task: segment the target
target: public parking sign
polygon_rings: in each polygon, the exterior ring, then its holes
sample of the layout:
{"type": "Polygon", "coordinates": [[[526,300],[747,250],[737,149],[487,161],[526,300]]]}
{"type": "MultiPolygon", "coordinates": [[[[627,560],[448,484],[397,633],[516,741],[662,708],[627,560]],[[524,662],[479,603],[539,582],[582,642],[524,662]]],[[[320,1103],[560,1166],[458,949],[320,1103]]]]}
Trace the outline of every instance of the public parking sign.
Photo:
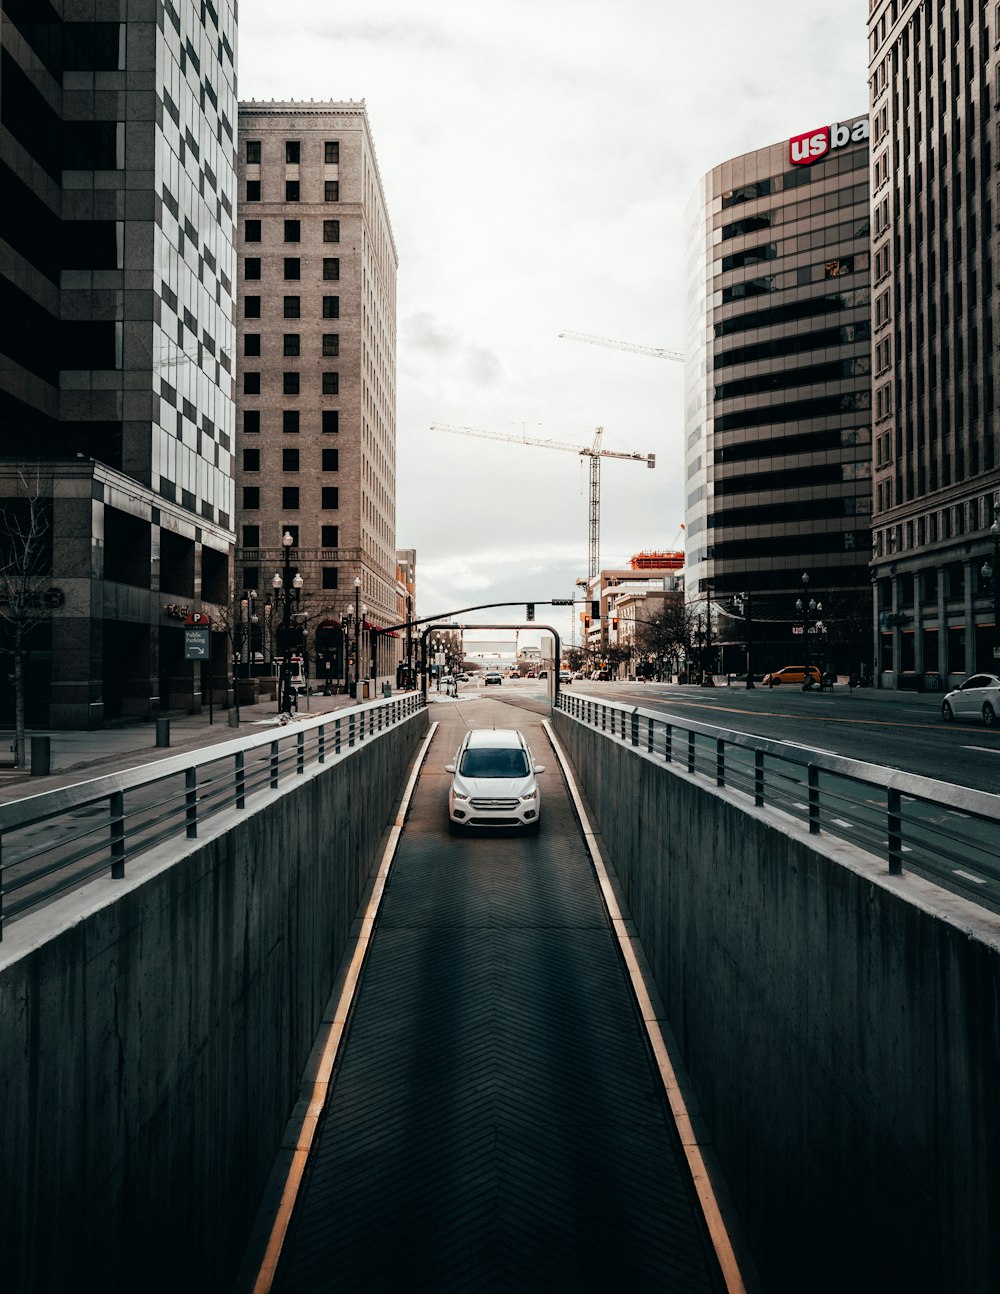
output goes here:
{"type": "Polygon", "coordinates": [[[184,629],[185,660],[189,661],[198,660],[207,660],[209,656],[209,629],[184,629]]]}

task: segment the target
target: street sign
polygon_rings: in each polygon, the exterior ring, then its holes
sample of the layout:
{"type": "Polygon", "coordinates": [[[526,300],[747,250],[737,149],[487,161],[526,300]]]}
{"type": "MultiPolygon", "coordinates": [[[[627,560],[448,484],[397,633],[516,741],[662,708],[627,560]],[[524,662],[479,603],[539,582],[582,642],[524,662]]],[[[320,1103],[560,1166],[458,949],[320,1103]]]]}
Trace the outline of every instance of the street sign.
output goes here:
{"type": "Polygon", "coordinates": [[[794,625],[792,627],[792,635],[804,635],[804,626],[794,625]]]}
{"type": "Polygon", "coordinates": [[[207,614],[200,612],[188,613],[184,620],[184,625],[201,625],[206,626],[210,625],[210,618],[207,614]]]}
{"type": "Polygon", "coordinates": [[[196,660],[209,660],[209,629],[184,629],[185,660],[191,661],[196,660]]]}
{"type": "Polygon", "coordinates": [[[551,598],[550,602],[552,606],[571,606],[575,603],[573,598],[551,598]]]}

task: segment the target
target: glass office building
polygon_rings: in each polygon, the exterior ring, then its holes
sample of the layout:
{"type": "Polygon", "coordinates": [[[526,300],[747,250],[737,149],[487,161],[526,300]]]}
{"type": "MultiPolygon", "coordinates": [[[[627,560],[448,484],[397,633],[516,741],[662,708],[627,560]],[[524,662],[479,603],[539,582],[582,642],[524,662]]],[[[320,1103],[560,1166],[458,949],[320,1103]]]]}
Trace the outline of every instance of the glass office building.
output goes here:
{"type": "MultiPolygon", "coordinates": [[[[151,717],[165,708],[199,707],[210,673],[185,659],[183,618],[228,600],[234,513],[233,450],[236,0],[108,0],[96,7],[35,0],[0,0],[3,60],[0,82],[0,240],[5,251],[0,266],[0,503],[25,497],[24,476],[45,494],[52,612],[34,631],[30,664],[29,721],[44,726],[95,726],[117,716],[151,717]]],[[[217,684],[226,677],[224,642],[215,651],[217,684]]]]}
{"type": "Polygon", "coordinates": [[[871,0],[869,11],[873,255],[874,461],[874,540],[875,622],[878,678],[884,686],[946,687],[980,671],[1000,671],[1000,547],[991,533],[1000,492],[996,405],[996,267],[1000,231],[996,169],[1000,156],[995,112],[1000,81],[1000,10],[979,0],[957,0],[951,5],[924,5],[915,0],[871,0]]]}
{"type": "MultiPolygon", "coordinates": [[[[749,593],[757,669],[800,661],[807,642],[815,660],[855,670],[871,653],[859,645],[859,625],[870,636],[871,387],[868,121],[866,117],[840,122],[727,161],[704,176],[687,217],[688,357],[686,372],[686,585],[689,599],[713,604],[723,640],[734,596],[749,593]],[[806,599],[823,603],[823,611],[805,615],[795,608],[803,593],[803,573],[809,577],[806,599]]],[[[727,635],[735,641],[744,637],[744,610],[727,635]]],[[[722,667],[737,668],[740,652],[722,667]]]]}

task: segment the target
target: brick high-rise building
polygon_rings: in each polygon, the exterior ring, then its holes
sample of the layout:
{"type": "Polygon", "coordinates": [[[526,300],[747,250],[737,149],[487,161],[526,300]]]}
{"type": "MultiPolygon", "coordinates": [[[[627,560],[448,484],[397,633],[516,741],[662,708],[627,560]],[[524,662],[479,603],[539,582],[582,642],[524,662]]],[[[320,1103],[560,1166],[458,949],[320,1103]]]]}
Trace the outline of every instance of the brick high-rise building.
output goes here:
{"type": "Polygon", "coordinates": [[[1000,204],[994,179],[1000,156],[995,105],[1000,81],[1000,11],[978,0],[933,5],[914,0],[870,0],[868,18],[872,139],[874,430],[874,554],[877,672],[882,684],[952,684],[977,671],[1000,671],[996,589],[998,553],[990,532],[1000,485],[996,401],[997,266],[1000,262],[1000,204]]]}
{"type": "MultiPolygon", "coordinates": [[[[333,677],[344,675],[342,617],[365,605],[368,626],[397,624],[396,535],[396,251],[364,103],[249,102],[239,109],[237,571],[238,586],[258,590],[262,605],[283,562],[282,536],[291,533],[293,568],[303,577],[303,602],[318,653],[333,653],[333,677]]],[[[378,674],[395,674],[399,640],[379,643],[378,674]]],[[[364,678],[372,664],[362,628],[360,674],[364,678]]],[[[265,654],[274,638],[265,622],[265,654]]],[[[348,656],[353,645],[353,629],[347,633],[348,656]]]]}

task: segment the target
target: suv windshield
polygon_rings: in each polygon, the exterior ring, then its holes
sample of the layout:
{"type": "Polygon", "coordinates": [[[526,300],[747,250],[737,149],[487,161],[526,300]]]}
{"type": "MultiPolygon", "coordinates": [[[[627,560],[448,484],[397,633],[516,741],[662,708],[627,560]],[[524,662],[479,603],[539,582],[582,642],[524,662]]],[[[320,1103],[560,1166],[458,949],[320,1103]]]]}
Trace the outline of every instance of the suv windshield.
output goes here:
{"type": "Polygon", "coordinates": [[[526,776],[530,770],[523,750],[517,747],[505,748],[467,748],[461,763],[460,771],[464,776],[487,778],[513,778],[526,776]]]}

